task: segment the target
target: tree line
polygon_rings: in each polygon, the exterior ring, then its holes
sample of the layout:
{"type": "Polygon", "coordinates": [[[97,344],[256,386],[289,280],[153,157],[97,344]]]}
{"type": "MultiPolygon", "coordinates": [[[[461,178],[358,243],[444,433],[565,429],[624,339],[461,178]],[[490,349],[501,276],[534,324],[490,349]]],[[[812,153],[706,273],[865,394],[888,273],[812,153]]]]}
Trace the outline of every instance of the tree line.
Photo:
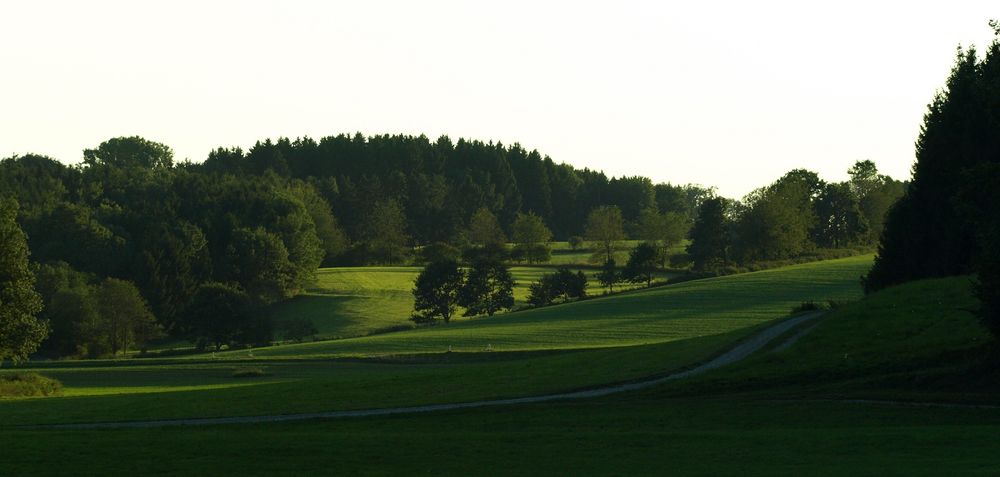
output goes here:
{"type": "Polygon", "coordinates": [[[1000,23],[993,21],[991,25],[998,35],[981,57],[974,47],[959,49],[955,63],[943,89],[937,93],[928,107],[917,143],[912,185],[889,213],[873,267],[863,280],[866,291],[871,292],[904,282],[923,278],[971,274],[977,274],[976,293],[981,303],[978,315],[995,336],[1000,336],[1000,213],[996,207],[1000,202],[1000,72],[1000,23]]]}
{"type": "Polygon", "coordinates": [[[878,173],[877,167],[871,160],[857,161],[849,170],[850,180],[833,184],[820,179],[816,173],[800,169],[790,171],[770,185],[755,190],[739,201],[715,196],[701,202],[689,235],[691,241],[687,250],[695,270],[711,270],[757,262],[787,259],[819,249],[872,246],[880,236],[887,211],[905,192],[907,184],[878,173]]]}

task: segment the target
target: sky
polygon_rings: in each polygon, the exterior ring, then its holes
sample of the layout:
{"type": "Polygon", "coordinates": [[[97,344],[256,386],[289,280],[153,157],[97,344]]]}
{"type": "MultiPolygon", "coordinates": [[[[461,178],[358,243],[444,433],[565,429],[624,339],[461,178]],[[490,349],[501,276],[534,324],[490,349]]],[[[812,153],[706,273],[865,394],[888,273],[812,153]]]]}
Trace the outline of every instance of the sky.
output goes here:
{"type": "Polygon", "coordinates": [[[986,47],[994,36],[986,21],[1000,16],[997,1],[904,2],[874,1],[805,2],[637,1],[592,2],[290,1],[60,1],[0,2],[0,157],[38,152],[71,164],[82,160],[82,151],[112,137],[137,135],[172,146],[176,159],[201,162],[214,147],[249,146],[264,138],[397,133],[517,143],[574,166],[602,170],[611,175],[644,175],[658,182],[715,185],[724,196],[739,197],[795,168],[812,169],[828,180],[843,180],[855,160],[871,159],[890,176],[908,179],[923,113],[951,69],[958,45],[986,47]]]}

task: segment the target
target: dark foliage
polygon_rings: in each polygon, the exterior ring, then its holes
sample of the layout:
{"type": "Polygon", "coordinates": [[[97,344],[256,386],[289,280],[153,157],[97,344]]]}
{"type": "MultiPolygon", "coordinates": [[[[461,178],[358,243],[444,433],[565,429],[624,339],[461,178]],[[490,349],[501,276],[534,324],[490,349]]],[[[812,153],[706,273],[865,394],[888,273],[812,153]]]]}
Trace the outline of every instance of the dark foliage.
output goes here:
{"type": "Polygon", "coordinates": [[[441,318],[447,324],[453,315],[459,299],[459,293],[462,288],[465,276],[463,272],[455,261],[446,261],[442,262],[434,262],[427,265],[418,276],[412,291],[415,299],[413,321],[420,323],[429,323],[441,318]]]}
{"type": "Polygon", "coordinates": [[[35,351],[48,332],[46,324],[34,316],[42,310],[42,300],[34,288],[35,278],[30,269],[28,261],[29,252],[24,234],[15,221],[18,208],[17,201],[0,199],[0,365],[5,359],[17,362],[27,359],[28,355],[35,351]]]}
{"type": "Polygon", "coordinates": [[[625,279],[634,283],[646,283],[647,287],[651,285],[652,279],[660,261],[657,248],[651,244],[644,242],[639,244],[631,251],[626,265],[623,271],[622,275],[625,279]]]}
{"type": "Polygon", "coordinates": [[[492,261],[480,261],[474,263],[468,272],[465,282],[459,292],[458,304],[466,308],[465,316],[470,316],[484,314],[491,316],[498,311],[511,309],[514,304],[513,289],[515,283],[507,267],[500,262],[492,261]]]}
{"type": "Polygon", "coordinates": [[[543,275],[538,282],[529,285],[529,292],[528,303],[535,307],[548,305],[557,300],[567,301],[571,299],[578,299],[586,296],[587,278],[583,272],[574,273],[566,267],[559,267],[556,272],[543,275]]]}
{"type": "MultiPolygon", "coordinates": [[[[989,241],[991,224],[995,224],[998,211],[996,199],[988,197],[986,191],[995,190],[1000,179],[1000,113],[1000,42],[994,41],[981,61],[974,48],[960,50],[944,90],[937,94],[928,108],[917,144],[912,184],[888,216],[874,266],[864,280],[865,289],[869,292],[914,279],[979,272],[987,284],[991,281],[990,256],[995,243],[989,241]]],[[[991,309],[992,293],[981,293],[986,314],[991,309]]]]}
{"type": "Polygon", "coordinates": [[[722,198],[711,198],[702,202],[693,226],[689,234],[691,242],[687,248],[687,252],[692,258],[695,270],[705,270],[728,264],[729,226],[726,216],[727,200],[722,198]]]}
{"type": "Polygon", "coordinates": [[[250,297],[244,292],[234,287],[219,283],[205,283],[198,288],[180,323],[183,333],[197,343],[200,349],[210,344],[216,351],[227,345],[246,344],[253,341],[252,337],[260,332],[251,329],[262,324],[254,316],[255,312],[251,304],[250,297]]]}
{"type": "Polygon", "coordinates": [[[594,275],[595,277],[602,286],[606,288],[612,293],[614,290],[614,286],[622,281],[622,274],[617,268],[615,258],[607,259],[602,266],[601,271],[594,275]]]}

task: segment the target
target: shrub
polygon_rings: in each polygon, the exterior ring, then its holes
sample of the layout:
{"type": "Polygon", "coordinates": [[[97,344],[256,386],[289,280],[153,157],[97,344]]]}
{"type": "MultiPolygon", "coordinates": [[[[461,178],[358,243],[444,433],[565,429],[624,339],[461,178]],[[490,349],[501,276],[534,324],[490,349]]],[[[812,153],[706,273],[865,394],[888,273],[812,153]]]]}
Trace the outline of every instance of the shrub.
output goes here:
{"type": "Polygon", "coordinates": [[[791,312],[794,314],[809,311],[815,311],[825,309],[822,305],[816,303],[811,301],[803,302],[796,306],[792,308],[791,312]]]}
{"type": "Polygon", "coordinates": [[[41,396],[53,396],[62,394],[62,384],[58,381],[54,379],[46,377],[36,373],[15,373],[11,374],[0,374],[0,398],[36,397],[41,396]]]}
{"type": "Polygon", "coordinates": [[[548,305],[558,298],[568,301],[574,298],[581,299],[586,296],[587,280],[586,275],[581,272],[574,273],[565,267],[559,267],[555,273],[546,274],[541,277],[538,282],[529,285],[529,292],[528,303],[536,307],[548,305]]]}
{"type": "Polygon", "coordinates": [[[258,367],[245,367],[233,369],[232,377],[237,378],[259,377],[264,376],[268,374],[264,368],[258,367]]]}

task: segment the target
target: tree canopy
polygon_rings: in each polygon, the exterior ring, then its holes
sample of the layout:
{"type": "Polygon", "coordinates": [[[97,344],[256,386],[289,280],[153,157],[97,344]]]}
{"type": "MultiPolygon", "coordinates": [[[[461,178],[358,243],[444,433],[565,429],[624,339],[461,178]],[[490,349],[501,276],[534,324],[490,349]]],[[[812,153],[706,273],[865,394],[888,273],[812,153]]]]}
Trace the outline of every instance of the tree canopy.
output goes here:
{"type": "Polygon", "coordinates": [[[36,350],[46,335],[48,330],[45,323],[37,319],[35,315],[41,311],[42,303],[40,297],[34,288],[35,278],[29,268],[28,258],[29,254],[25,235],[15,222],[18,206],[16,201],[0,199],[0,269],[0,364],[7,359],[16,362],[27,359],[28,355],[36,350]]]}

